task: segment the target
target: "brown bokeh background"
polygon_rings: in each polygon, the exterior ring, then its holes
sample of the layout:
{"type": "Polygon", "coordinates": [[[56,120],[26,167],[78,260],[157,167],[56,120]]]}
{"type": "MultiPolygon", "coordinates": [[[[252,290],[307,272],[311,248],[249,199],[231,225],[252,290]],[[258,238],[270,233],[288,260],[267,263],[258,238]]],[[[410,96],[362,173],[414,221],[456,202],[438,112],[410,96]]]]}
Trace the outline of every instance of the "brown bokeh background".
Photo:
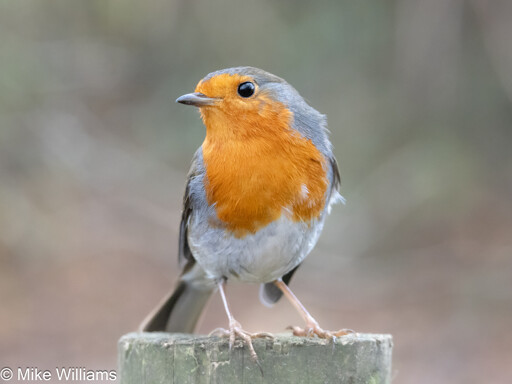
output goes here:
{"type": "MultiPolygon", "coordinates": [[[[197,81],[212,70],[239,65],[255,65],[288,79],[314,107],[327,114],[342,177],[342,192],[348,204],[334,208],[318,245],[293,279],[292,288],[325,328],[349,327],[362,332],[391,333],[395,336],[393,383],[508,383],[512,374],[512,5],[508,0],[284,1],[272,2],[153,0],[144,2],[112,0],[56,1],[23,0],[0,3],[0,366],[116,368],[116,339],[136,326],[173,284],[178,274],[176,250],[183,188],[190,160],[205,134],[196,110],[173,103],[177,96],[193,90],[197,81]]],[[[284,300],[270,310],[259,304],[256,286],[231,286],[227,291],[237,318],[247,329],[280,332],[289,324],[300,324],[300,318],[284,300]]],[[[218,297],[213,297],[199,331],[204,332],[227,323],[218,297]]]]}

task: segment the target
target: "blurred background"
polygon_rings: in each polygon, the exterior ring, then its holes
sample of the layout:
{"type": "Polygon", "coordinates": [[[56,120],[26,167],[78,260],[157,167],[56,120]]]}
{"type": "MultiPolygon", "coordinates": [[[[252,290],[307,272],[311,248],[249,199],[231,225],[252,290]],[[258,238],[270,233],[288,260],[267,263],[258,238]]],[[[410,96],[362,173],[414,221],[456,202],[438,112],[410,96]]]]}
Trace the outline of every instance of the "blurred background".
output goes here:
{"type": "MultiPolygon", "coordinates": [[[[342,177],[342,192],[348,203],[334,208],[318,245],[294,277],[291,287],[326,329],[351,328],[361,332],[392,333],[395,341],[393,383],[508,383],[512,374],[512,81],[512,2],[505,0],[298,1],[265,2],[154,0],[144,2],[112,0],[63,1],[22,1],[0,2],[0,366],[36,366],[47,370],[60,366],[112,369],[116,368],[116,342],[122,334],[132,331],[175,282],[177,275],[177,240],[184,183],[192,155],[205,136],[197,110],[173,103],[176,97],[193,90],[198,80],[213,70],[240,65],[257,66],[285,78],[316,108],[327,115],[342,177]]],[[[256,286],[227,287],[236,318],[249,330],[283,332],[288,325],[302,325],[299,316],[284,299],[270,310],[259,304],[256,286]]],[[[203,333],[228,324],[219,299],[214,296],[198,331],[203,333]]]]}

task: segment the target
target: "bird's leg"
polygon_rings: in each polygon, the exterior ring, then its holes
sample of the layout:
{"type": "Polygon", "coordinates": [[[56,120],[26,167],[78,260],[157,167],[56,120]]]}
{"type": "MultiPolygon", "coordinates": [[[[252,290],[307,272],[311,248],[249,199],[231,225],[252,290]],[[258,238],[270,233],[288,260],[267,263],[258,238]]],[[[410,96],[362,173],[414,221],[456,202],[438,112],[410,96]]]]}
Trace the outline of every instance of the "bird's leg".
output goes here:
{"type": "Polygon", "coordinates": [[[309,337],[315,335],[321,338],[329,338],[333,339],[339,336],[342,336],[353,332],[352,330],[344,329],[337,331],[331,331],[323,330],[315,319],[311,315],[286,284],[280,278],[273,283],[283,292],[286,297],[297,310],[305,321],[306,327],[302,328],[295,326],[290,328],[295,336],[305,336],[309,337]]]}
{"type": "Polygon", "coordinates": [[[273,338],[273,335],[269,333],[251,333],[244,330],[239,322],[235,319],[231,313],[226,297],[224,289],[225,279],[218,282],[218,286],[219,290],[229,322],[229,330],[219,328],[215,330],[210,334],[219,334],[223,336],[229,336],[229,349],[231,350],[234,344],[236,336],[237,336],[244,340],[248,347],[250,352],[251,357],[254,361],[258,363],[257,355],[252,344],[252,338],[273,338]]]}

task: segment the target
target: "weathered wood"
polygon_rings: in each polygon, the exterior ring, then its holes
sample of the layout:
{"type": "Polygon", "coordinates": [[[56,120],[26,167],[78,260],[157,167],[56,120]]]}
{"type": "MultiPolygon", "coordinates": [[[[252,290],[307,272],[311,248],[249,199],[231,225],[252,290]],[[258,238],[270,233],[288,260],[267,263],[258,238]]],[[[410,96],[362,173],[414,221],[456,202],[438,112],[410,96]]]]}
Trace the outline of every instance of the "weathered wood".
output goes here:
{"type": "Polygon", "coordinates": [[[341,337],[334,342],[315,338],[304,338],[287,335],[276,335],[274,340],[256,339],[253,343],[259,358],[263,375],[258,366],[250,357],[247,348],[238,341],[230,353],[227,338],[210,337],[185,334],[153,333],[131,333],[122,337],[119,342],[119,371],[122,384],[147,384],[230,383],[281,383],[305,384],[326,383],[363,383],[367,384],[390,383],[391,367],[392,339],[391,335],[363,334],[354,334],[341,337]]]}

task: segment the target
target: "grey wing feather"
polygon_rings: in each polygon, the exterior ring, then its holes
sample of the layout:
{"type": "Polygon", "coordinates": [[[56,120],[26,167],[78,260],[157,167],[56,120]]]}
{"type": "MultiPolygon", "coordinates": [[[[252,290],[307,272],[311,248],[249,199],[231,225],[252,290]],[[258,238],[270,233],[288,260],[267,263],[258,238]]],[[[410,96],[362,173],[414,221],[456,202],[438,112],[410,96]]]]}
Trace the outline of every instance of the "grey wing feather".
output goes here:
{"type": "Polygon", "coordinates": [[[187,181],[187,184],[183,201],[183,208],[180,226],[179,241],[179,251],[178,255],[179,259],[179,264],[181,267],[185,267],[185,265],[194,259],[189,246],[188,241],[188,221],[190,216],[192,212],[192,208],[189,193],[189,186],[187,181]]]}
{"type": "Polygon", "coordinates": [[[332,191],[338,191],[340,187],[340,176],[337,162],[334,156],[333,156],[329,158],[329,160],[333,174],[333,178],[331,188],[331,193],[332,195],[332,191]]]}
{"type": "Polygon", "coordinates": [[[194,212],[195,207],[193,195],[194,183],[204,172],[201,156],[201,150],[198,150],[195,155],[188,175],[183,202],[183,209],[180,228],[179,243],[179,262],[182,269],[182,273],[177,285],[146,318],[140,327],[141,331],[149,332],[164,331],[169,332],[192,333],[207,302],[213,290],[211,286],[198,285],[194,278],[202,274],[199,270],[194,276],[194,266],[200,270],[200,267],[196,262],[188,243],[188,234],[189,222],[194,212]],[[183,276],[192,270],[192,276],[183,276]]]}
{"type": "Polygon", "coordinates": [[[190,184],[192,179],[197,176],[200,168],[199,164],[200,156],[200,148],[194,156],[190,170],[187,177],[187,181],[183,201],[183,208],[180,226],[179,241],[179,250],[178,254],[179,264],[182,268],[184,274],[195,264],[195,260],[190,249],[188,242],[188,230],[189,220],[193,210],[193,206],[191,197],[190,184]]]}

